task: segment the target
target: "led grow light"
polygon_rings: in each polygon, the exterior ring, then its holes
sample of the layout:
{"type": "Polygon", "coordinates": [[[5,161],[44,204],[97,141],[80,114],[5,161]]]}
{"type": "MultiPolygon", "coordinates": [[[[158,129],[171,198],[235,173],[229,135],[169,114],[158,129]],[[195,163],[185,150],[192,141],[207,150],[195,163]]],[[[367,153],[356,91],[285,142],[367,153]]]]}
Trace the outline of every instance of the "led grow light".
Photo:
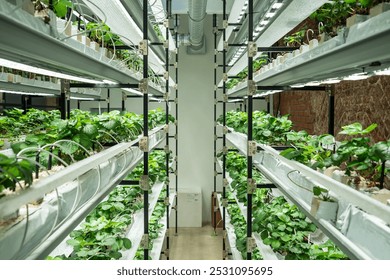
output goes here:
{"type": "Polygon", "coordinates": [[[79,97],[71,96],[70,99],[73,100],[84,100],[91,101],[96,99],[93,98],[83,97],[79,97]]]}
{"type": "Polygon", "coordinates": [[[32,92],[15,91],[7,90],[0,90],[0,93],[8,93],[21,95],[25,95],[42,96],[55,96],[55,94],[43,93],[36,92],[38,93],[32,92]]]}
{"type": "Polygon", "coordinates": [[[70,80],[88,83],[102,83],[104,82],[100,81],[84,78],[79,77],[52,71],[20,63],[0,58],[0,66],[2,66],[23,71],[30,72],[42,75],[56,77],[62,79],[70,80]]]}
{"type": "MultiPolygon", "coordinates": [[[[240,23],[241,20],[247,9],[248,5],[248,1],[242,0],[235,0],[231,9],[228,20],[229,23],[240,23]]],[[[229,38],[232,33],[234,29],[234,27],[233,26],[229,26],[226,30],[226,38],[229,38]]],[[[224,50],[223,49],[223,39],[222,35],[218,43],[217,49],[220,51],[224,50]]]]}
{"type": "MultiPolygon", "coordinates": [[[[143,34],[129,14],[124,6],[123,7],[122,1],[118,0],[109,1],[103,0],[86,0],[85,2],[88,7],[95,15],[101,19],[107,19],[106,23],[114,33],[118,35],[125,44],[129,46],[138,45],[143,39],[143,34]]],[[[165,73],[164,64],[153,51],[149,49],[149,65],[155,73],[160,74],[165,73]]],[[[127,1],[123,1],[124,2],[127,6],[127,1]]]]}
{"type": "Polygon", "coordinates": [[[322,81],[322,84],[336,84],[340,82],[342,80],[338,79],[330,79],[322,81]]]}
{"type": "Polygon", "coordinates": [[[366,74],[368,73],[356,73],[358,74],[353,74],[349,76],[343,78],[343,80],[353,81],[362,80],[369,78],[371,75],[366,74]]]}
{"type": "Polygon", "coordinates": [[[128,88],[121,88],[121,90],[131,93],[136,95],[143,96],[143,92],[142,94],[141,92],[134,89],[128,88]]]}
{"type": "Polygon", "coordinates": [[[387,69],[375,71],[374,72],[375,75],[390,75],[390,68],[387,68],[387,69]]]}
{"type": "MultiPolygon", "coordinates": [[[[278,1],[271,5],[271,9],[278,9],[277,16],[273,17],[273,22],[265,28],[256,40],[257,45],[265,47],[267,46],[271,46],[283,36],[295,27],[326,2],[326,0],[310,0],[312,1],[300,0],[288,1],[278,1]],[[295,15],[292,20],[291,15],[295,15]]],[[[243,56],[235,62],[233,67],[229,70],[229,75],[236,75],[247,66],[247,57],[243,56]]],[[[259,51],[254,58],[256,58],[262,54],[259,51]]],[[[228,64],[232,66],[232,63],[228,64]]]]}

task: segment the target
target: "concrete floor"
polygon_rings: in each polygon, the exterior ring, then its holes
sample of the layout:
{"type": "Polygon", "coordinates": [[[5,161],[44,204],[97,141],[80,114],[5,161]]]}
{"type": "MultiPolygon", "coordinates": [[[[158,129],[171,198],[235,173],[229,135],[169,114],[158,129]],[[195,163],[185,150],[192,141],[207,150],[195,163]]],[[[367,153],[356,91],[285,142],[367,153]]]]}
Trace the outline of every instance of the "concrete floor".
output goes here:
{"type": "Polygon", "coordinates": [[[199,228],[178,228],[178,234],[176,237],[174,233],[174,228],[170,228],[171,232],[170,237],[170,260],[222,260],[222,230],[217,228],[217,235],[214,234],[214,229],[210,225],[199,228]]]}

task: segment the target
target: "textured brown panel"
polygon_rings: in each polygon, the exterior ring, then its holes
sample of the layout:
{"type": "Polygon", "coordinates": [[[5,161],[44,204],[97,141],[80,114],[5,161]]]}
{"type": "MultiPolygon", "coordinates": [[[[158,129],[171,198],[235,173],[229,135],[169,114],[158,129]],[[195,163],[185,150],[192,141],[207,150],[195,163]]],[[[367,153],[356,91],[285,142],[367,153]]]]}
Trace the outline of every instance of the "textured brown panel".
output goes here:
{"type": "Polygon", "coordinates": [[[377,123],[378,127],[371,135],[375,142],[390,139],[390,77],[386,76],[378,77],[372,77],[366,80],[350,82],[342,82],[336,86],[335,103],[335,110],[336,114],[335,121],[335,132],[337,133],[341,130],[341,126],[359,121],[365,127],[373,123],[377,123]]]}
{"type": "MultiPolygon", "coordinates": [[[[363,126],[367,126],[373,123],[378,123],[378,128],[370,135],[375,142],[390,139],[390,76],[378,76],[360,81],[345,81],[338,84],[334,87],[335,101],[335,133],[340,132],[341,126],[356,122],[360,122],[363,126]]],[[[310,133],[317,134],[327,133],[328,129],[328,95],[324,92],[293,91],[295,92],[285,92],[281,94],[280,115],[291,114],[290,118],[294,123],[294,130],[305,130],[310,133]]],[[[274,98],[274,111],[277,111],[279,99],[277,94],[274,98]]],[[[343,139],[338,135],[338,140],[343,139]]]]}

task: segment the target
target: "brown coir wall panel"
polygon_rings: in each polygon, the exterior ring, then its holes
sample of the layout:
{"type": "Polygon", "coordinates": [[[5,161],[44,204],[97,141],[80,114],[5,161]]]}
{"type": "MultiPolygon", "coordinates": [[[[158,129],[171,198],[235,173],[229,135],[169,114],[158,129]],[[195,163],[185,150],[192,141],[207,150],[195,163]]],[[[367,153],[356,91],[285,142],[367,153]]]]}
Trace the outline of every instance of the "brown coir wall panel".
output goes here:
{"type": "MultiPolygon", "coordinates": [[[[376,76],[365,80],[357,81],[344,81],[334,86],[335,102],[335,133],[340,132],[341,126],[355,122],[359,122],[366,126],[372,123],[378,123],[378,128],[371,135],[374,141],[382,141],[390,138],[390,76],[376,76]]],[[[294,91],[281,93],[280,104],[279,103],[279,94],[274,95],[274,112],[279,108],[280,114],[290,114],[290,118],[294,124],[294,130],[305,130],[311,134],[320,134],[327,133],[328,123],[328,96],[326,92],[310,91],[294,91]]],[[[343,140],[340,136],[337,140],[343,140]]]]}

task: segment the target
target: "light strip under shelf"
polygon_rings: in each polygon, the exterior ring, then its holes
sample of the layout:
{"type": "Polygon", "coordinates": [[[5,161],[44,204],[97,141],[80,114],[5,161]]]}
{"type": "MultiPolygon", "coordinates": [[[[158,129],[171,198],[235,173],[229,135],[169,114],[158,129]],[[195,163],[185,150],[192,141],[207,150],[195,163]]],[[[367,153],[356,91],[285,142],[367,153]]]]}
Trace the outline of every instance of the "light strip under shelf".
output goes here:
{"type": "MultiPolygon", "coordinates": [[[[280,15],[276,18],[275,18],[273,23],[266,29],[264,31],[256,41],[258,47],[267,47],[272,45],[283,36],[294,28],[305,19],[313,12],[328,1],[324,0],[313,0],[309,1],[303,0],[295,0],[290,2],[290,4],[284,8],[280,15]]],[[[247,66],[247,56],[244,55],[238,60],[228,73],[233,76],[237,75],[239,72],[247,66]]],[[[255,58],[256,58],[262,54],[259,51],[255,58]]]]}
{"type": "Polygon", "coordinates": [[[38,74],[47,76],[56,77],[62,79],[63,79],[82,82],[89,83],[99,84],[105,82],[80,77],[61,73],[44,69],[12,61],[6,59],[0,58],[0,66],[19,70],[38,74]]]}
{"type": "MultiPolygon", "coordinates": [[[[243,16],[240,14],[245,12],[247,8],[247,0],[235,0],[233,4],[228,20],[229,23],[237,23],[238,20],[243,16]]],[[[233,26],[228,26],[226,30],[226,38],[229,38],[233,31],[235,27],[233,26]]],[[[223,39],[221,35],[217,48],[217,50],[222,51],[223,47],[223,39]]]]}
{"type": "MultiPolygon", "coordinates": [[[[101,19],[105,19],[107,20],[106,24],[110,27],[113,32],[119,36],[124,43],[130,46],[134,45],[138,45],[143,39],[143,34],[134,21],[127,12],[120,0],[107,1],[105,0],[87,0],[85,2],[89,9],[90,8],[93,13],[101,19]]],[[[163,74],[165,71],[164,67],[165,63],[159,59],[159,58],[149,47],[149,65],[152,70],[157,74],[163,74]]]]}

